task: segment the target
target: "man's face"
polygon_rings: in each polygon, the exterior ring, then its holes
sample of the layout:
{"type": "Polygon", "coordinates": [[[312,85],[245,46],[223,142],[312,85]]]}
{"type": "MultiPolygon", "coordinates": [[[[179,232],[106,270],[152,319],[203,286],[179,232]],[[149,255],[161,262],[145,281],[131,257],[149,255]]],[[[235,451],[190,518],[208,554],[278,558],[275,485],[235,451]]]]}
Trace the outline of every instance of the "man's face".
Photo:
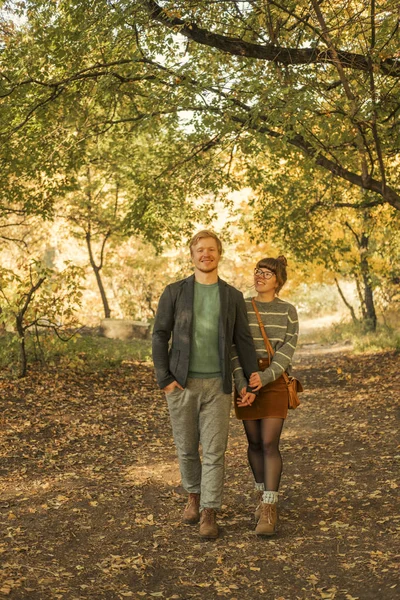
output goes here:
{"type": "Polygon", "coordinates": [[[217,269],[220,258],[216,240],[207,236],[206,238],[201,238],[196,244],[192,246],[192,261],[196,269],[204,273],[208,273],[217,269]]]}

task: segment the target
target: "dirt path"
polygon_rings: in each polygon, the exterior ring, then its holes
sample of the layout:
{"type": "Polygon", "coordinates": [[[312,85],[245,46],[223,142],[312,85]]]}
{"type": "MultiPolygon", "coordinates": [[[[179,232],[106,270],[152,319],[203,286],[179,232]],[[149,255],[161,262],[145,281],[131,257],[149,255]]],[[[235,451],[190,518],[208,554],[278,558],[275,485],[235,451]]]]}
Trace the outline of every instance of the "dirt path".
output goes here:
{"type": "Polygon", "coordinates": [[[306,387],[301,408],[291,414],[285,426],[282,445],[284,468],[279,535],[269,540],[257,539],[253,532],[253,493],[242,426],[233,418],[228,452],[224,506],[220,516],[221,536],[217,541],[200,541],[196,527],[180,525],[180,516],[186,499],[181,491],[166,407],[162,394],[155,390],[151,368],[133,363],[102,375],[66,372],[32,373],[26,381],[0,382],[1,414],[0,597],[35,600],[195,599],[303,600],[322,599],[349,600],[392,600],[399,598],[399,495],[398,400],[400,385],[399,358],[389,354],[355,357],[345,350],[308,348],[299,353],[297,371],[306,387]]]}

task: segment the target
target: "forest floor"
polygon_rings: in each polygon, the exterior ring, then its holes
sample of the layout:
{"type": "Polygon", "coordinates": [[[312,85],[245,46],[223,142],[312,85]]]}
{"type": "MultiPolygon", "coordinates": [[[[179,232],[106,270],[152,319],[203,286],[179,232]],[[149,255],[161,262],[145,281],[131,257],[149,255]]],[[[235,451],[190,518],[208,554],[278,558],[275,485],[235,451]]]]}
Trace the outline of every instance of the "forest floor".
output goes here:
{"type": "Polygon", "coordinates": [[[24,380],[0,379],[0,485],[0,596],[14,600],[62,600],[185,599],[348,600],[393,600],[399,598],[400,515],[399,510],[399,445],[398,432],[400,376],[399,357],[392,353],[353,355],[350,348],[308,346],[298,352],[296,371],[305,388],[300,408],[290,413],[284,428],[281,446],[284,462],[281,490],[279,533],[271,539],[258,539],[254,533],[254,497],[252,480],[246,458],[246,446],[241,424],[232,416],[226,471],[224,505],[219,517],[221,536],[215,541],[200,541],[198,527],[180,524],[185,498],[180,482],[165,400],[155,384],[151,365],[126,361],[120,367],[97,373],[65,369],[32,367],[24,380]]]}

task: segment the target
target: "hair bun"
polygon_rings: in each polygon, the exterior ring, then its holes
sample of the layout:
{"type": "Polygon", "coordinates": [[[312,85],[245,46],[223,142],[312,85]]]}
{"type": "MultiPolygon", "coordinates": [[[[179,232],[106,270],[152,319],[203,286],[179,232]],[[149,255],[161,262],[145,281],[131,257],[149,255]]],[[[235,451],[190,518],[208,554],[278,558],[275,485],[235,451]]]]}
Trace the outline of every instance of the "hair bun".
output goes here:
{"type": "Polygon", "coordinates": [[[285,256],[283,255],[279,255],[281,256],[278,256],[276,260],[280,262],[286,267],[288,263],[287,264],[287,260],[285,256]]]}

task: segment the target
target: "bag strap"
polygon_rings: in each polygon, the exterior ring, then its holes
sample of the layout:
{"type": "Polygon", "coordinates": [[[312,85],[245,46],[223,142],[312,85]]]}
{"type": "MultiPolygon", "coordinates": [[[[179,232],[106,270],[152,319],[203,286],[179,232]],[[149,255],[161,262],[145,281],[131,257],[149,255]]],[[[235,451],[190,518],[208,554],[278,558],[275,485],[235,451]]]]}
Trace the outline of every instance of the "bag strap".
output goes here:
{"type": "Polygon", "coordinates": [[[252,298],[252,303],[256,316],[259,325],[264,341],[270,362],[272,361],[272,358],[274,354],[274,352],[267,336],[263,322],[262,322],[260,314],[256,305],[255,300],[256,299],[252,298]]]}
{"type": "MultiPolygon", "coordinates": [[[[252,305],[254,309],[257,319],[264,341],[265,345],[268,355],[270,363],[271,364],[274,353],[273,349],[271,345],[266,332],[265,327],[261,319],[261,317],[255,302],[255,298],[252,298],[252,305]]],[[[289,382],[289,378],[285,371],[282,374],[286,384],[290,383],[289,382]]]]}

